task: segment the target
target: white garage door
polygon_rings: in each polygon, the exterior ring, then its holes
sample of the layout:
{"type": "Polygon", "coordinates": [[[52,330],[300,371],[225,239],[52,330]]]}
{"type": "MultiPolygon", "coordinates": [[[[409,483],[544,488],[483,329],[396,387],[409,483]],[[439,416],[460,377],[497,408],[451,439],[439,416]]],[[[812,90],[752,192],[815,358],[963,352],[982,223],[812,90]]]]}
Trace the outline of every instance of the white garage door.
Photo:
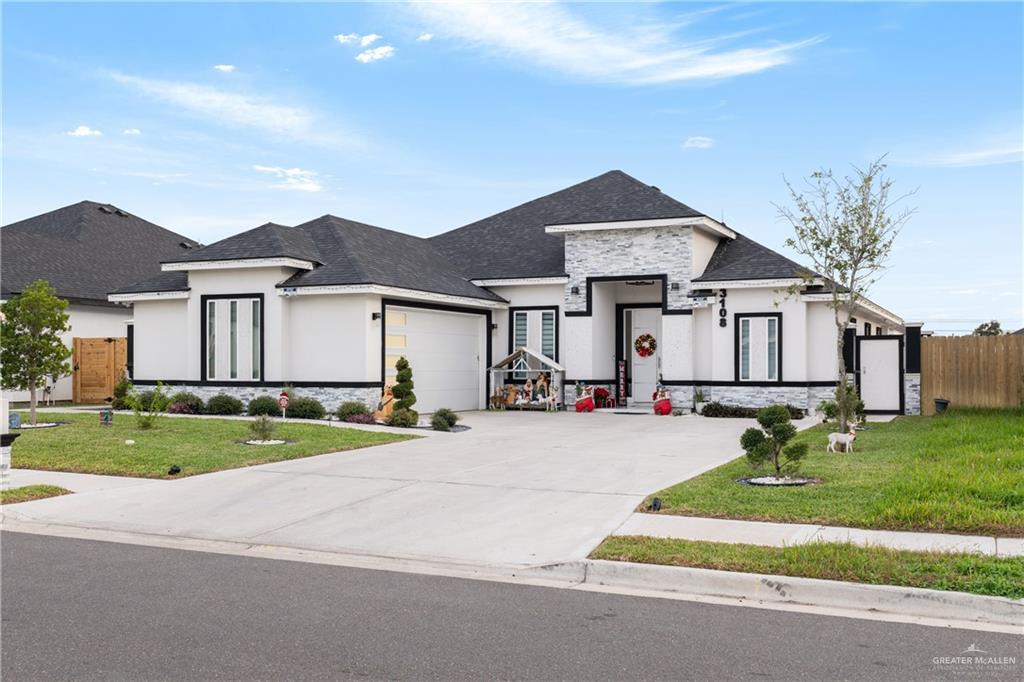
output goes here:
{"type": "Polygon", "coordinates": [[[413,408],[422,413],[431,412],[442,407],[458,410],[473,410],[483,408],[485,399],[484,377],[486,368],[485,315],[469,314],[401,307],[388,305],[385,312],[385,376],[388,383],[394,383],[396,362],[404,355],[409,361],[413,372],[414,390],[417,400],[413,408]]]}

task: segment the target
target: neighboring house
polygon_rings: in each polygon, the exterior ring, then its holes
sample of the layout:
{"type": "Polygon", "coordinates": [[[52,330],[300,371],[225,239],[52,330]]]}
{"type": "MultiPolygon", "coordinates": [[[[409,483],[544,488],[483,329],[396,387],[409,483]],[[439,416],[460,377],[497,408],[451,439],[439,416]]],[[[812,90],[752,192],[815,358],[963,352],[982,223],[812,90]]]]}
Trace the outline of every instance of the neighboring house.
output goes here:
{"type": "MultiPolygon", "coordinates": [[[[127,325],[132,315],[131,306],[112,302],[107,298],[110,292],[124,286],[161,273],[160,263],[200,245],[194,241],[130,214],[112,205],[83,201],[0,228],[0,296],[5,300],[20,293],[27,285],[39,279],[47,280],[56,290],[57,295],[69,301],[68,313],[71,330],[62,337],[70,348],[73,338],[127,338],[127,325]]],[[[55,382],[53,397],[57,400],[72,400],[73,377],[64,377],[55,382]]],[[[4,392],[10,401],[28,400],[28,392],[4,392]]]]}
{"type": "MultiPolygon", "coordinates": [[[[658,383],[670,386],[676,403],[688,406],[698,385],[708,398],[742,406],[786,402],[805,408],[831,394],[836,374],[836,327],[820,278],[796,263],[620,171],[613,171],[433,238],[424,239],[327,215],[295,227],[268,224],[165,261],[161,275],[115,292],[109,299],[134,305],[136,383],[176,383],[206,396],[225,391],[246,398],[290,385],[332,407],[349,398],[375,404],[384,385],[393,381],[395,360],[404,355],[411,361],[419,410],[484,408],[490,391],[487,368],[518,346],[528,346],[566,367],[566,396],[572,402],[574,382],[603,385],[630,403],[648,404],[658,383]],[[637,353],[637,340],[655,340],[652,354],[637,353]]],[[[881,307],[864,300],[854,321],[859,335],[903,335],[904,321],[881,307]]],[[[899,403],[888,406],[894,411],[904,408],[901,383],[899,403]]]]}
{"type": "Polygon", "coordinates": [[[1017,330],[1014,332],[1011,333],[1014,335],[1024,335],[1024,328],[1020,328],[1022,329],[1017,330]]]}

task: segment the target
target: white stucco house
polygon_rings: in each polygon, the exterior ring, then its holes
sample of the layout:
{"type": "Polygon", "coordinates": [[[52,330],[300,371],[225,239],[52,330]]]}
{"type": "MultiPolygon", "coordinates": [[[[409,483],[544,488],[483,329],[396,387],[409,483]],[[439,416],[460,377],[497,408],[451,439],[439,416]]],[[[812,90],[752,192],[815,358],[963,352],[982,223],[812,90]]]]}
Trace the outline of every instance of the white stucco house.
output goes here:
{"type": "MultiPolygon", "coordinates": [[[[0,299],[6,300],[21,293],[26,286],[39,279],[47,280],[59,296],[67,300],[70,330],[61,337],[70,349],[74,339],[127,339],[132,306],[110,301],[107,296],[111,290],[160,274],[162,261],[199,246],[197,242],[109,204],[82,201],[39,215],[0,227],[0,299]]],[[[81,369],[76,367],[71,375],[59,378],[52,386],[53,400],[72,400],[74,373],[81,369]]],[[[13,401],[28,401],[28,391],[4,391],[4,398],[13,401]]]]}
{"type": "MultiPolygon", "coordinates": [[[[375,404],[394,375],[394,362],[404,354],[412,363],[419,410],[485,408],[490,391],[488,367],[522,345],[552,358],[565,367],[565,393],[571,404],[576,382],[604,386],[629,404],[648,404],[658,383],[670,388],[675,402],[688,407],[697,386],[708,399],[747,407],[782,402],[808,408],[832,392],[836,374],[835,325],[819,280],[804,267],[621,171],[613,171],[437,236],[421,238],[328,215],[294,227],[267,224],[163,262],[161,275],[112,292],[110,301],[133,304],[135,383],[174,383],[207,397],[224,391],[246,398],[290,385],[332,407],[349,398],[375,404]],[[652,353],[637,353],[640,338],[654,341],[652,353]]],[[[914,378],[905,362],[904,320],[880,306],[864,300],[848,335],[898,340],[898,367],[875,410],[913,411],[904,397],[904,382],[914,378]]]]}

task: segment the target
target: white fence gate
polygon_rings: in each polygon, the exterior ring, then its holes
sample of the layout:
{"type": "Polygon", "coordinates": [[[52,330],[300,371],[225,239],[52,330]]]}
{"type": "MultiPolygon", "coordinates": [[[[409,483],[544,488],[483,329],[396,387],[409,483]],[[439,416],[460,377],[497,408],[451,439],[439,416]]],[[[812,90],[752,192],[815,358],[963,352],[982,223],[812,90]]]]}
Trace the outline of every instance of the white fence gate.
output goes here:
{"type": "Polygon", "coordinates": [[[900,335],[881,335],[877,336],[857,336],[856,379],[859,393],[865,405],[865,411],[869,414],[902,414],[904,410],[904,337],[900,335]]]}

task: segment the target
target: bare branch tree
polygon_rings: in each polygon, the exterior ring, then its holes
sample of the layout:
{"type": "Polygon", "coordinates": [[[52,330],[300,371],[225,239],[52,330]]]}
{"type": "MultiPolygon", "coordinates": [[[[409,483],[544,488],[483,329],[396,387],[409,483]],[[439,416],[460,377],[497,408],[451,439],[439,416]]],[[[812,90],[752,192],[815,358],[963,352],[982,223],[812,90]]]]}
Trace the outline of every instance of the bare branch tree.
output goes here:
{"type": "Polygon", "coordinates": [[[792,206],[775,205],[780,217],[792,224],[794,236],[786,240],[786,244],[807,258],[823,279],[822,283],[831,294],[830,305],[833,310],[837,334],[837,401],[840,431],[847,431],[850,412],[848,401],[848,371],[844,359],[844,331],[858,303],[884,271],[894,242],[900,231],[917,209],[901,205],[917,190],[894,196],[894,181],[886,175],[885,157],[881,156],[863,169],[854,166],[852,176],[837,177],[830,169],[818,170],[805,179],[806,188],[801,192],[785,179],[792,206]]]}

